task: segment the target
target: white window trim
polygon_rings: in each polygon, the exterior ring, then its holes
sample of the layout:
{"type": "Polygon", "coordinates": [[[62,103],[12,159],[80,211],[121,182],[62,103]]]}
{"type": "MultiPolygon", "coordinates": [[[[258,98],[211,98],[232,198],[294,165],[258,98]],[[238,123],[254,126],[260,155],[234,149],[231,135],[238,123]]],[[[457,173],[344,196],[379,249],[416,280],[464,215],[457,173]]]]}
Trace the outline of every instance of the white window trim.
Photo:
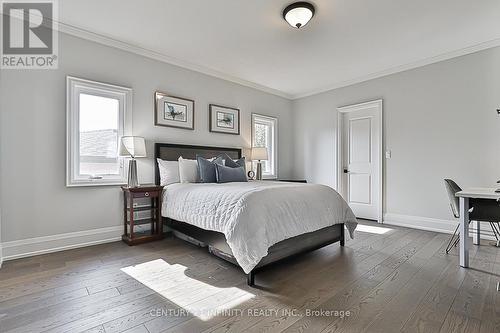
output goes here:
{"type": "Polygon", "coordinates": [[[119,120],[121,124],[121,128],[118,133],[119,137],[132,133],[131,115],[132,107],[132,88],[123,87],[69,76],[67,76],[66,81],[67,85],[66,106],[67,135],[66,150],[66,187],[88,186],[123,185],[127,183],[127,178],[123,160],[121,160],[120,174],[117,176],[104,177],[100,179],[85,178],[80,178],[76,176],[76,166],[78,162],[79,142],[79,134],[78,97],[81,92],[88,92],[105,97],[117,98],[120,102],[119,120]]]}
{"type": "Polygon", "coordinates": [[[279,168],[278,163],[278,118],[255,113],[252,113],[251,125],[252,127],[252,146],[254,145],[255,141],[254,142],[255,136],[255,126],[254,126],[256,119],[262,119],[266,121],[272,122],[274,123],[273,138],[272,138],[274,145],[273,154],[273,158],[274,164],[273,162],[274,169],[271,174],[263,173],[263,179],[278,179],[278,172],[279,168]]]}

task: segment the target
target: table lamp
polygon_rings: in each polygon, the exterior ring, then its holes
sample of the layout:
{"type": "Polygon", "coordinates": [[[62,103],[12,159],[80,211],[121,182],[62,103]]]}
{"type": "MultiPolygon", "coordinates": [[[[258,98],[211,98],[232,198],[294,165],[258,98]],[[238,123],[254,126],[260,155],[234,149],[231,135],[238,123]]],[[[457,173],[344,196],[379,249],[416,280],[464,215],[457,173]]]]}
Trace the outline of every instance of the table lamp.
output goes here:
{"type": "Polygon", "coordinates": [[[130,157],[129,163],[128,178],[128,187],[138,187],[139,185],[137,174],[137,169],[136,158],[146,157],[146,153],[145,140],[143,137],[135,136],[123,136],[120,142],[120,146],[119,155],[122,157],[130,157]]]}
{"type": "Polygon", "coordinates": [[[252,150],[251,154],[252,156],[252,160],[256,160],[258,161],[257,165],[256,180],[262,180],[262,165],[261,161],[264,160],[268,160],[268,152],[266,147],[253,147],[252,150]]]}

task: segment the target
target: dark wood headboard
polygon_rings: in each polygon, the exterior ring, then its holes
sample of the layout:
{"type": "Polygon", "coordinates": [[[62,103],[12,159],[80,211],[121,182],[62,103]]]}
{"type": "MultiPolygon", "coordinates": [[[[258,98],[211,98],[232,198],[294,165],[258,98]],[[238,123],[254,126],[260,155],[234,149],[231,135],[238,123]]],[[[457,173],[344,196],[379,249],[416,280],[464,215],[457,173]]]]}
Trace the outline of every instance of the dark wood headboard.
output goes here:
{"type": "Polygon", "coordinates": [[[230,158],[237,159],[241,158],[242,150],[238,148],[231,148],[217,147],[175,144],[161,143],[155,143],[155,184],[160,184],[160,179],[158,165],[156,161],[157,158],[170,161],[177,161],[180,156],[187,159],[196,159],[196,155],[208,158],[215,157],[225,152],[230,158]]]}

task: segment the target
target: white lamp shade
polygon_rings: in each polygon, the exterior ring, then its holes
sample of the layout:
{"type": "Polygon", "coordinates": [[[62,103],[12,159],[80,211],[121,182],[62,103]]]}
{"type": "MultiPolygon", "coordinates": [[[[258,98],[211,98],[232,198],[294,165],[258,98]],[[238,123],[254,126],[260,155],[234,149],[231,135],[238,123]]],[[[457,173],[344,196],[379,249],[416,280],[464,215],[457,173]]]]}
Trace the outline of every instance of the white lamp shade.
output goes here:
{"type": "Polygon", "coordinates": [[[252,160],[268,160],[268,152],[266,147],[254,147],[253,146],[251,156],[252,154],[252,160]]]}
{"type": "Polygon", "coordinates": [[[311,4],[303,2],[298,2],[287,7],[285,10],[283,15],[285,20],[294,28],[300,28],[306,25],[310,21],[314,14],[314,8],[311,4]]]}
{"type": "Polygon", "coordinates": [[[125,157],[130,156],[134,158],[147,157],[146,152],[145,141],[143,137],[135,136],[125,136],[121,138],[120,144],[119,155],[125,157]]]}

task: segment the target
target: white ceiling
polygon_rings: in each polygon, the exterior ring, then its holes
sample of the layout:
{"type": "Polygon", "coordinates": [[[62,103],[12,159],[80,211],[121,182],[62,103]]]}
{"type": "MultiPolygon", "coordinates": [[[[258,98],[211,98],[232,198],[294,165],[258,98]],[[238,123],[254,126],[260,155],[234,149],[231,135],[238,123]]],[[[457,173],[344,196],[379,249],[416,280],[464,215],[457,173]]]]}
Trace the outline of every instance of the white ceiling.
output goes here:
{"type": "Polygon", "coordinates": [[[143,53],[148,50],[158,58],[186,67],[294,98],[358,82],[375,77],[500,44],[500,0],[314,0],[316,15],[308,25],[300,30],[292,29],[282,18],[282,9],[292,1],[287,0],[98,0],[59,0],[59,19],[62,23],[135,46],[143,53]]]}

